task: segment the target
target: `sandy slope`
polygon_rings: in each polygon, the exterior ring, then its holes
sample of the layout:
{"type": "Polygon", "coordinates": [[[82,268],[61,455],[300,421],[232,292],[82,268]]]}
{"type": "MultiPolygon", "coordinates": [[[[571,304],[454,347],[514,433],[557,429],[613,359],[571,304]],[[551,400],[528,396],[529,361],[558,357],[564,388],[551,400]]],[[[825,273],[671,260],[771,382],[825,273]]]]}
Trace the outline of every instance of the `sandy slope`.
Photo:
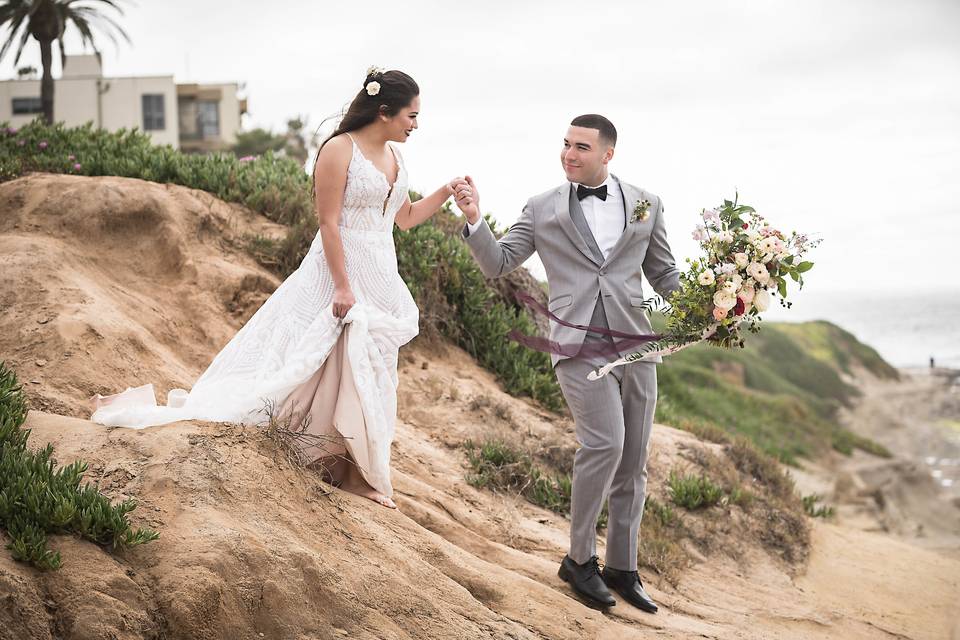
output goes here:
{"type": "MultiPolygon", "coordinates": [[[[701,554],[675,587],[645,571],[645,582],[663,609],[653,617],[621,603],[605,616],[575,601],[554,572],[566,544],[565,519],[515,498],[474,489],[465,482],[464,439],[519,429],[565,453],[571,445],[570,422],[503,393],[491,375],[458,349],[404,348],[401,369],[400,418],[394,456],[399,512],[338,491],[328,496],[314,475],[290,467],[257,429],[184,422],[145,430],[110,430],[69,415],[81,417],[88,394],[152,380],[162,389],[188,383],[277,282],[236,248],[245,233],[270,232],[269,223],[199,192],[121,179],[33,176],[0,186],[0,358],[11,362],[27,383],[35,411],[30,414],[31,444],[54,443],[61,463],[81,457],[91,464],[88,476],[113,498],[136,496],[141,502],[132,519],[162,531],[159,541],[115,555],[67,536],[52,540],[66,560],[57,573],[40,573],[0,553],[0,638],[725,638],[949,638],[960,593],[960,562],[937,552],[843,524],[813,523],[813,546],[806,566],[792,567],[745,541],[738,553],[701,554]]],[[[716,447],[659,424],[653,437],[650,492],[662,496],[664,475],[689,449],[716,447]]]]}

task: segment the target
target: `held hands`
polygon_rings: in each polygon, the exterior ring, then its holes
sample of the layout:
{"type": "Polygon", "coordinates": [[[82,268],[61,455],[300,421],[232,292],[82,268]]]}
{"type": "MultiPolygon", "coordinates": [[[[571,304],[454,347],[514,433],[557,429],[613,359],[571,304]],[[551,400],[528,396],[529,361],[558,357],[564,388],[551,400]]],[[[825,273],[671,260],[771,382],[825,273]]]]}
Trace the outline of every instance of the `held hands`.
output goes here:
{"type": "Polygon", "coordinates": [[[479,194],[476,188],[475,184],[470,176],[466,176],[466,178],[455,180],[454,191],[455,200],[457,206],[471,224],[475,223],[480,219],[479,198],[479,194]]]}

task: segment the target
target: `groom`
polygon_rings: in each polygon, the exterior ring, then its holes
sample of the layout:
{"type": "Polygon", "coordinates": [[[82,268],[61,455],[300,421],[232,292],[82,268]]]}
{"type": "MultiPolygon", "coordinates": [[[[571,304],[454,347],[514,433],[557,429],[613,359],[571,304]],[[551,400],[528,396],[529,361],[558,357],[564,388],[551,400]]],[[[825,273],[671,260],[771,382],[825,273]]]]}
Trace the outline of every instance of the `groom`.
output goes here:
{"type": "MultiPolygon", "coordinates": [[[[518,221],[498,241],[480,214],[478,193],[470,177],[456,188],[457,204],[468,220],[462,234],[485,276],[498,278],[517,268],[536,250],[544,266],[550,293],[548,309],[568,323],[638,334],[654,333],[643,309],[642,274],[665,299],[679,286],[679,276],[666,236],[660,198],[623,181],[608,172],[617,139],[616,129],[606,117],[592,114],[575,117],[566,132],[560,157],[568,182],[528,200],[518,221]]],[[[597,381],[587,381],[587,373],[617,356],[610,337],[598,332],[574,329],[551,321],[550,339],[567,347],[561,351],[576,357],[553,354],[552,360],[562,392],[575,420],[579,448],[574,459],[569,553],[563,559],[558,573],[590,606],[607,607],[616,604],[608,586],[636,607],[652,613],[658,609],[644,589],[637,573],[638,537],[645,499],[648,448],[657,394],[656,365],[650,361],[619,367],[597,381]],[[601,573],[596,552],[596,523],[606,497],[609,511],[605,565],[601,573]]]]}

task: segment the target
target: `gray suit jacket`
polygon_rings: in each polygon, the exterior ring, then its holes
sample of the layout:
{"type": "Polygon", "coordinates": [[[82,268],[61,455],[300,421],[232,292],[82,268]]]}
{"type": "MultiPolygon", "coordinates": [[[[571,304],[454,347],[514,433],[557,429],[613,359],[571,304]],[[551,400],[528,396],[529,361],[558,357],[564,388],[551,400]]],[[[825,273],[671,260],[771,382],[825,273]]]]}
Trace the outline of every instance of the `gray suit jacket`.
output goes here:
{"type": "MultiPolygon", "coordinates": [[[[618,179],[623,195],[625,229],[605,260],[600,252],[583,216],[571,184],[567,183],[529,199],[519,219],[498,241],[485,221],[472,235],[464,226],[463,236],[482,271],[487,277],[500,277],[517,268],[536,250],[545,268],[549,290],[548,308],[564,321],[583,325],[604,317],[608,328],[629,333],[653,333],[648,317],[641,308],[644,298],[641,276],[645,275],[657,293],[666,298],[679,287],[679,273],[667,241],[661,198],[618,179]],[[636,202],[643,199],[650,201],[649,218],[630,222],[636,202]]],[[[582,344],[586,332],[550,322],[550,339],[560,343],[582,344]]],[[[556,364],[564,356],[552,355],[552,364],[556,364]]]]}

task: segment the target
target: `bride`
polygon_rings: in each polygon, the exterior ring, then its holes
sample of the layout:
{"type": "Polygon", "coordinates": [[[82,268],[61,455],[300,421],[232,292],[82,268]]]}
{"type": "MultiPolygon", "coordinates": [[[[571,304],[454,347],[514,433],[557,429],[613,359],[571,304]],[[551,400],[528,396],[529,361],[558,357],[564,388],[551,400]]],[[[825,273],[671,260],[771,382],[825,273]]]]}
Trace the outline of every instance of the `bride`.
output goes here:
{"type": "Polygon", "coordinates": [[[305,421],[307,432],[320,441],[335,441],[339,444],[304,447],[308,459],[334,461],[325,466],[336,485],[395,509],[390,478],[390,448],[395,429],[398,349],[418,334],[419,311],[398,272],[393,235],[394,223],[404,231],[427,220],[457,191],[470,190],[459,177],[414,204],[409,200],[407,172],[400,153],[391,142],[404,143],[418,126],[419,89],[412,77],[400,71],[371,69],[336,130],[322,145],[313,170],[314,200],[320,228],[302,262],[222,350],[189,391],[171,389],[166,406],[157,406],[151,384],[110,396],[95,395],[92,421],[106,425],[140,428],[186,419],[263,424],[268,406],[279,407],[279,417],[305,421]]]}

